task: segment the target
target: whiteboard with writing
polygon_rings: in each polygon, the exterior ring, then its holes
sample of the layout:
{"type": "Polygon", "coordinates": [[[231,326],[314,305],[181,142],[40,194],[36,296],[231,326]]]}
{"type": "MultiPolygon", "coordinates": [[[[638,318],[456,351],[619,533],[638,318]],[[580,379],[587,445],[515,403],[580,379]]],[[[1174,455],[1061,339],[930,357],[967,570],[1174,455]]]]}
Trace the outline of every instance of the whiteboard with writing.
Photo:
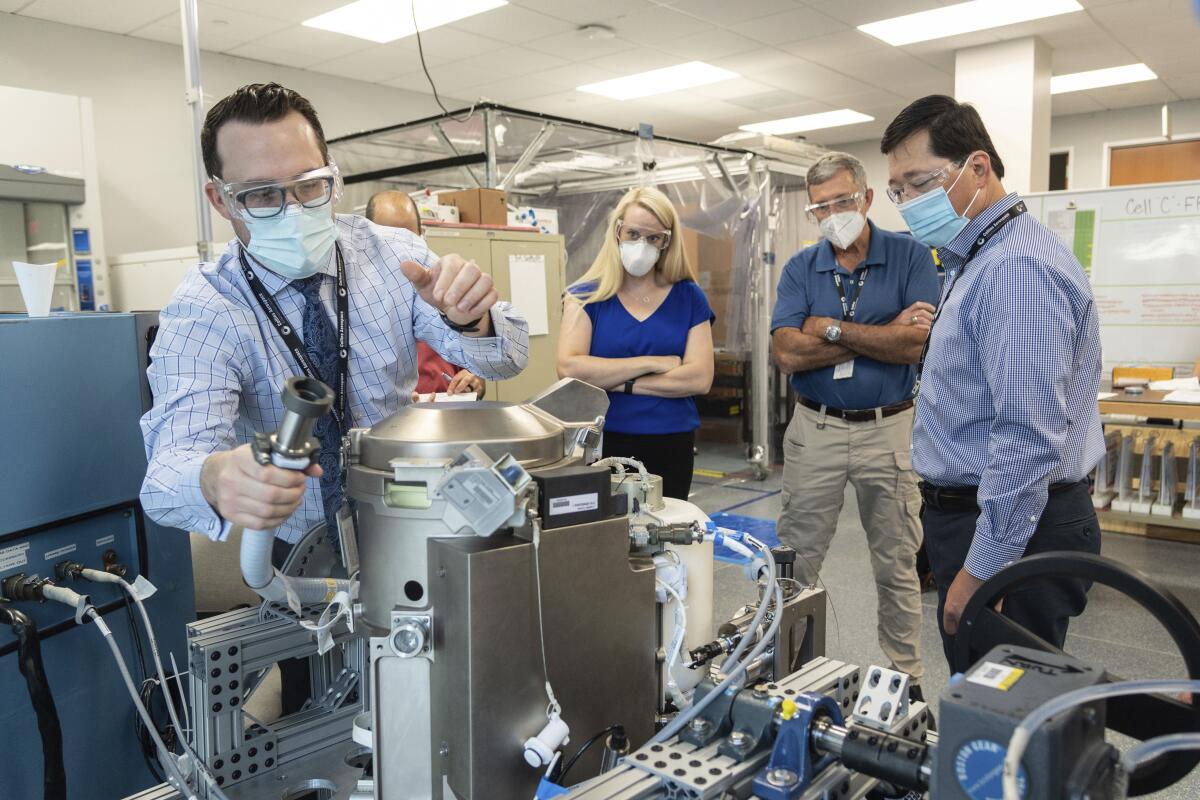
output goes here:
{"type": "Polygon", "coordinates": [[[1178,376],[1191,374],[1195,361],[1200,358],[1200,182],[1181,182],[1085,191],[1069,191],[1032,194],[1025,198],[1030,211],[1068,244],[1090,275],[1099,315],[1105,371],[1117,365],[1162,365],[1175,367],[1178,376]]]}

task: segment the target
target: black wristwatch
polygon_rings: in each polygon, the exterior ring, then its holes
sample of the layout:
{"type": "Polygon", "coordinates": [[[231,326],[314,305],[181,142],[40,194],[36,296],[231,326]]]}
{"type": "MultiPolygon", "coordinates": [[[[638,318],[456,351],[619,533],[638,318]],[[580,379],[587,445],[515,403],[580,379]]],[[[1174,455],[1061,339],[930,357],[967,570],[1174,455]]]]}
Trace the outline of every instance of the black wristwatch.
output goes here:
{"type": "Polygon", "coordinates": [[[460,333],[471,333],[479,331],[479,324],[483,318],[483,315],[464,325],[453,322],[445,313],[439,312],[442,320],[450,329],[460,333]]]}
{"type": "Polygon", "coordinates": [[[633,388],[637,378],[629,380],[625,382],[624,389],[624,393],[629,394],[633,394],[633,388]]]}

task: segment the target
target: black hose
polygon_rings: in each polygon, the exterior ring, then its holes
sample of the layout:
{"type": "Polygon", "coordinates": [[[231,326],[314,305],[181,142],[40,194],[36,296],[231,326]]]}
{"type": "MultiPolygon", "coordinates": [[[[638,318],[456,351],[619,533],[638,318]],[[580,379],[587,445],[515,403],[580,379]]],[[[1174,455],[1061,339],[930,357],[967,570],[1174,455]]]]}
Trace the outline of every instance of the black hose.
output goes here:
{"type": "Polygon", "coordinates": [[[587,740],[569,760],[565,764],[558,773],[556,782],[560,785],[566,785],[564,782],[568,773],[571,769],[586,753],[592,746],[602,738],[619,730],[623,739],[624,737],[624,729],[622,725],[618,724],[614,724],[597,733],[587,740]]]}
{"type": "Polygon", "coordinates": [[[43,784],[43,800],[65,800],[67,795],[61,726],[42,661],[37,625],[25,614],[0,602],[0,622],[11,627],[18,641],[18,666],[25,679],[31,703],[34,709],[42,742],[44,775],[43,784]]]}

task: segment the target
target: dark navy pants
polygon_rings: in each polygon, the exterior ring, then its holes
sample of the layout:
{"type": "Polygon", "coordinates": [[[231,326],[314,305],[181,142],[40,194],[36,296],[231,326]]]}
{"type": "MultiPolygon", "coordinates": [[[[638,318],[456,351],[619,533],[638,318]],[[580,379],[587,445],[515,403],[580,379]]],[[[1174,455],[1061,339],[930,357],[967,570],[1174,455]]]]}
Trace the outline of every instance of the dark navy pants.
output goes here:
{"type": "MultiPolygon", "coordinates": [[[[1040,580],[1010,593],[1004,600],[1002,613],[1036,635],[1059,648],[1063,647],[1070,618],[1079,615],[1085,609],[1090,581],[1063,578],[1040,580]]],[[[1096,554],[1100,553],[1100,530],[1086,480],[1060,488],[1055,486],[1024,554],[1031,555],[1052,551],[1073,551],[1096,554]]],[[[949,587],[964,563],[973,539],[979,510],[946,510],[927,503],[922,514],[925,545],[937,585],[939,598],[937,616],[946,657],[953,670],[953,637],[947,636],[942,626],[942,616],[949,587]]]]}

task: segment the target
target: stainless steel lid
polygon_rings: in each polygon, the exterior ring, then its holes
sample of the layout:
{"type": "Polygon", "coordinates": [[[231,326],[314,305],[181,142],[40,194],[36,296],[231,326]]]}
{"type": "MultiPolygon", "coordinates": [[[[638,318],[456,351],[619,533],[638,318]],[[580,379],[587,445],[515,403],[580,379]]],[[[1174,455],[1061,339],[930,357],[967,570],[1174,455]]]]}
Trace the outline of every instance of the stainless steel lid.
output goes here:
{"type": "Polygon", "coordinates": [[[407,407],[364,432],[360,439],[359,461],[366,467],[387,471],[391,459],[408,457],[431,458],[455,458],[467,445],[476,444],[495,459],[509,453],[525,466],[541,466],[563,460],[568,429],[544,415],[537,414],[526,406],[503,402],[483,401],[464,403],[424,403],[407,407]]]}

